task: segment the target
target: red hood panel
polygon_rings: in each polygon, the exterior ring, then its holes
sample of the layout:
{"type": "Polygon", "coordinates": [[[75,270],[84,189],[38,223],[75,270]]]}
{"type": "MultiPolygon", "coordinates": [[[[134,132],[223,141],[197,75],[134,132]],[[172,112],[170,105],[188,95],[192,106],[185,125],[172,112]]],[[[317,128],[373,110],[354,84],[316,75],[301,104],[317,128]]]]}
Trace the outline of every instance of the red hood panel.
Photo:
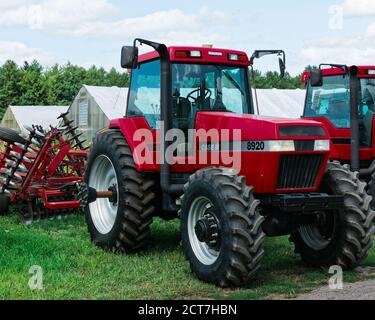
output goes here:
{"type": "MultiPolygon", "coordinates": [[[[254,115],[241,115],[232,113],[214,112],[199,112],[197,115],[195,128],[208,130],[213,128],[230,129],[240,129],[241,133],[242,139],[255,140],[287,139],[290,137],[281,137],[279,133],[279,126],[315,126],[322,127],[322,123],[317,121],[301,119],[289,119],[277,118],[254,115]]],[[[308,137],[304,136],[303,139],[310,138],[315,138],[313,137],[308,137]]]]}

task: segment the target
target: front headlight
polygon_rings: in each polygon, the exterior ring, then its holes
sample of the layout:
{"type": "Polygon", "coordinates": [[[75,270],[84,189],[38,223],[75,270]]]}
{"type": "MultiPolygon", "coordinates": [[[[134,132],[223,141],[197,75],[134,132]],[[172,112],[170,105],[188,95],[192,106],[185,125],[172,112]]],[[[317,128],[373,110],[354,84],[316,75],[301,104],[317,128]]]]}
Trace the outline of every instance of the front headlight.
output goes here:
{"type": "Polygon", "coordinates": [[[295,151],[295,145],[293,140],[279,140],[275,141],[269,141],[269,151],[274,152],[284,152],[295,151]]]}
{"type": "Polygon", "coordinates": [[[316,140],[314,146],[314,151],[329,151],[330,149],[330,140],[316,140]]]}

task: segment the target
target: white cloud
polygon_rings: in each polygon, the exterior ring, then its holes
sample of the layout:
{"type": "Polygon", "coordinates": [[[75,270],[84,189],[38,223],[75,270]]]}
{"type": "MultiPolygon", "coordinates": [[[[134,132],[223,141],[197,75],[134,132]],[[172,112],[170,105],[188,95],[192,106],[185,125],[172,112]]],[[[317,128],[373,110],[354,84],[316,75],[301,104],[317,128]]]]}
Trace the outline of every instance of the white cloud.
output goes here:
{"type": "MultiPolygon", "coordinates": [[[[310,64],[317,65],[321,63],[339,63],[351,65],[355,64],[360,65],[371,65],[375,64],[375,23],[370,23],[362,34],[341,36],[331,36],[305,41],[304,47],[300,52],[300,59],[305,65],[310,64]]],[[[342,4],[345,16],[350,17],[362,17],[375,15],[375,0],[345,0],[342,4]]]]}
{"type": "MultiPolygon", "coordinates": [[[[128,18],[111,22],[97,22],[89,23],[75,30],[70,34],[77,37],[88,37],[108,39],[109,38],[121,40],[124,43],[130,43],[137,37],[149,39],[169,45],[200,45],[208,43],[218,46],[234,46],[238,45],[239,37],[228,32],[229,27],[233,22],[232,15],[202,7],[194,13],[186,13],[178,9],[173,9],[162,11],[157,11],[143,16],[132,18],[128,18]]],[[[141,52],[151,50],[146,46],[141,46],[141,52]]]]}
{"type": "Polygon", "coordinates": [[[23,43],[19,42],[14,42],[0,41],[0,64],[4,63],[7,60],[12,60],[19,64],[23,64],[24,61],[28,61],[37,60],[42,64],[50,64],[53,60],[52,56],[48,53],[40,49],[30,47],[23,43]]]}
{"type": "Polygon", "coordinates": [[[32,0],[1,0],[0,5],[0,9],[1,11],[6,10],[8,10],[12,8],[17,8],[15,7],[21,6],[28,5],[32,3],[32,0]]]}
{"type": "Polygon", "coordinates": [[[362,48],[364,49],[349,47],[310,47],[302,50],[301,54],[303,59],[307,62],[307,64],[317,65],[321,63],[333,63],[353,65],[353,64],[364,65],[373,65],[375,60],[375,48],[362,48]]]}
{"type": "Polygon", "coordinates": [[[301,50],[301,58],[308,63],[305,64],[312,64],[316,65],[322,63],[339,63],[351,65],[356,64],[362,65],[369,64],[374,64],[375,60],[375,47],[371,46],[372,42],[371,39],[365,36],[359,36],[355,37],[331,37],[319,39],[307,42],[305,47],[301,50]]]}
{"type": "Polygon", "coordinates": [[[144,37],[151,38],[156,41],[162,41],[166,43],[181,44],[200,44],[210,42],[223,42],[228,43],[234,37],[225,30],[235,22],[231,15],[204,7],[190,14],[178,9],[158,11],[139,17],[119,19],[115,20],[109,18],[109,14],[115,13],[115,7],[107,0],[50,0],[44,0],[44,2],[36,2],[36,0],[30,0],[28,4],[10,8],[6,10],[0,10],[0,26],[19,27],[42,30],[50,33],[54,33],[77,37],[113,38],[130,41],[136,37],[144,37]]]}
{"type": "Polygon", "coordinates": [[[366,36],[369,38],[375,38],[375,23],[372,23],[367,27],[366,36]]]}
{"type": "Polygon", "coordinates": [[[123,38],[124,37],[133,37],[152,33],[153,34],[173,32],[171,30],[177,33],[183,32],[188,33],[192,32],[196,34],[200,33],[204,34],[209,29],[231,22],[231,17],[221,12],[209,10],[207,7],[202,7],[197,13],[189,14],[177,9],[173,9],[164,11],[158,11],[141,17],[131,18],[110,22],[103,22],[101,21],[85,24],[73,31],[73,34],[79,36],[87,35],[94,36],[107,36],[123,38]]]}
{"type": "Polygon", "coordinates": [[[375,1],[373,0],[346,0],[340,5],[342,6],[344,11],[344,15],[350,17],[372,16],[374,16],[375,14],[375,1]]]}
{"type": "MultiPolygon", "coordinates": [[[[334,36],[316,39],[305,42],[305,46],[300,53],[301,60],[305,61],[309,64],[330,63],[356,64],[363,65],[368,64],[373,65],[375,62],[375,23],[370,23],[367,27],[366,31],[362,34],[347,36],[334,36]]],[[[340,5],[343,9],[344,16],[349,17],[358,17],[375,16],[375,0],[345,0],[340,5]]]]}
{"type": "Polygon", "coordinates": [[[23,5],[13,6],[7,0],[3,9],[0,13],[0,25],[10,27],[17,26],[50,31],[66,31],[81,27],[82,25],[96,20],[114,12],[114,6],[106,0],[90,0],[89,2],[85,0],[44,0],[43,2],[35,1],[19,1],[23,5]]]}

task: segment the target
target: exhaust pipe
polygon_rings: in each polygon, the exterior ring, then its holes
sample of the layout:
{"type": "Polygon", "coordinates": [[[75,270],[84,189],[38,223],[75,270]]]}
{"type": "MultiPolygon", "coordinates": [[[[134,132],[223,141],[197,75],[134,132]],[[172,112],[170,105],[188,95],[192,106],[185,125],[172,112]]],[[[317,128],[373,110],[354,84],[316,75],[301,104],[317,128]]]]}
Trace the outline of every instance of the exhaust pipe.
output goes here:
{"type": "Polygon", "coordinates": [[[358,104],[358,92],[359,88],[358,79],[358,67],[354,66],[349,68],[350,80],[350,109],[351,131],[351,171],[360,171],[360,162],[359,157],[360,159],[359,151],[360,153],[359,144],[359,127],[358,104]]]}

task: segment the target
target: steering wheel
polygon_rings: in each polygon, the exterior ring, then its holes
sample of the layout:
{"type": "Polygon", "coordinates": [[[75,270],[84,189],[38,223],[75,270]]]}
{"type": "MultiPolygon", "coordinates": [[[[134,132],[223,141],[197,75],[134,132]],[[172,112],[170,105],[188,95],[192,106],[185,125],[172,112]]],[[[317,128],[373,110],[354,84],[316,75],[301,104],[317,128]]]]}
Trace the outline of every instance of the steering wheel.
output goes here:
{"type": "MultiPolygon", "coordinates": [[[[198,101],[199,97],[193,97],[193,94],[200,92],[202,90],[199,88],[194,90],[187,95],[187,99],[193,101],[191,102],[196,103],[198,101]]],[[[205,90],[204,99],[210,98],[212,96],[212,92],[211,90],[206,88],[205,90]]]]}

